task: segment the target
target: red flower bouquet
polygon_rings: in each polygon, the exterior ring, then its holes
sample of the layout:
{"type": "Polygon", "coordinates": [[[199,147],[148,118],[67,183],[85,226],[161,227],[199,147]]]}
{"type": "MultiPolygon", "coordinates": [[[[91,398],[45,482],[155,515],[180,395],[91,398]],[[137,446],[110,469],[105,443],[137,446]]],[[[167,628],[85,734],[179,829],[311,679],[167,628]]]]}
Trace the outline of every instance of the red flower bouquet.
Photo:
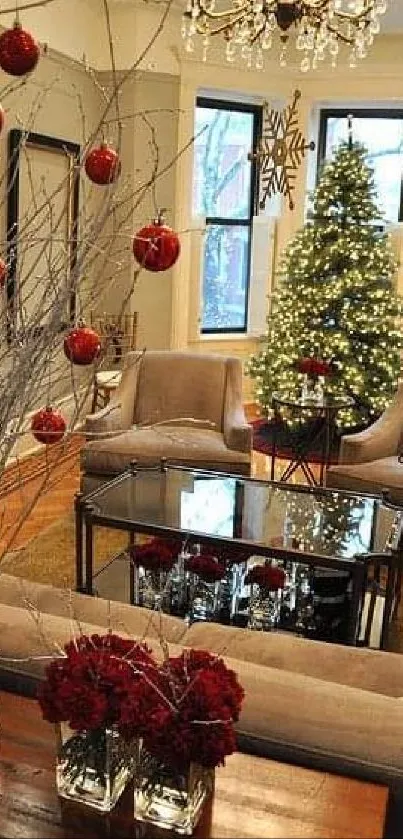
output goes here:
{"type": "Polygon", "coordinates": [[[173,540],[167,540],[160,538],[155,538],[141,545],[136,546],[131,549],[131,556],[135,564],[144,568],[150,571],[158,571],[169,572],[175,564],[181,547],[181,543],[173,540]]]}
{"type": "Polygon", "coordinates": [[[149,724],[149,720],[159,701],[159,695],[154,686],[159,682],[157,665],[146,645],[111,634],[103,635],[81,636],[65,645],[65,657],[53,660],[45,670],[46,679],[39,691],[38,699],[44,718],[51,723],[67,722],[72,730],[87,731],[114,726],[127,738],[142,731],[149,724]]]}
{"type": "Polygon", "coordinates": [[[196,575],[205,582],[210,583],[216,582],[220,580],[225,576],[226,570],[225,566],[218,561],[215,556],[203,553],[203,554],[192,556],[186,559],[185,564],[185,570],[196,575]]]}
{"type": "Polygon", "coordinates": [[[160,690],[161,677],[159,669],[146,645],[111,634],[103,635],[82,635],[65,645],[64,656],[53,661],[46,669],[46,679],[39,692],[39,702],[45,719],[58,725],[58,752],[56,779],[59,796],[79,801],[103,812],[110,811],[134,774],[135,764],[135,742],[151,728],[158,726],[166,701],[160,690]]]}
{"type": "Polygon", "coordinates": [[[283,569],[277,566],[267,565],[256,565],[251,569],[249,570],[245,577],[245,584],[251,585],[255,584],[265,590],[272,591],[284,588],[285,580],[285,573],[283,569]]]}
{"type": "Polygon", "coordinates": [[[150,728],[144,739],[145,749],[161,763],[184,773],[192,762],[211,769],[225,762],[225,757],[236,749],[234,724],[239,718],[244,692],[237,679],[236,674],[225,665],[223,660],[203,651],[187,650],[177,657],[168,658],[161,669],[165,682],[165,693],[169,701],[161,715],[160,725],[150,728]]]}
{"type": "Polygon", "coordinates": [[[297,370],[301,373],[313,378],[320,376],[329,377],[332,373],[332,369],[330,364],[321,358],[303,357],[297,360],[297,370]]]}

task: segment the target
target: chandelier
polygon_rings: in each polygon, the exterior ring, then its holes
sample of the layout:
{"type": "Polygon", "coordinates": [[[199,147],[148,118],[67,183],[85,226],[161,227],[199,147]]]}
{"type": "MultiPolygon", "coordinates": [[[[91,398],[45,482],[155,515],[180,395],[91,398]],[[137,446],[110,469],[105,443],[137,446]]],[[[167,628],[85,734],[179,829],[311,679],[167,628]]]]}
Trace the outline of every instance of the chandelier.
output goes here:
{"type": "Polygon", "coordinates": [[[206,61],[211,39],[216,35],[222,35],[226,46],[225,50],[227,61],[232,62],[240,55],[250,68],[254,63],[257,70],[264,67],[264,55],[278,38],[280,45],[280,65],[285,66],[287,62],[287,50],[291,34],[295,34],[295,46],[301,57],[301,70],[305,72],[318,66],[319,62],[330,56],[332,66],[336,66],[341,45],[346,44],[349,50],[349,67],[355,67],[358,59],[364,58],[376,35],[380,30],[379,17],[386,12],[389,0],[232,0],[233,5],[227,7],[226,0],[188,0],[183,17],[182,32],[187,52],[194,52],[195,38],[201,36],[203,48],[203,60],[206,61]]]}

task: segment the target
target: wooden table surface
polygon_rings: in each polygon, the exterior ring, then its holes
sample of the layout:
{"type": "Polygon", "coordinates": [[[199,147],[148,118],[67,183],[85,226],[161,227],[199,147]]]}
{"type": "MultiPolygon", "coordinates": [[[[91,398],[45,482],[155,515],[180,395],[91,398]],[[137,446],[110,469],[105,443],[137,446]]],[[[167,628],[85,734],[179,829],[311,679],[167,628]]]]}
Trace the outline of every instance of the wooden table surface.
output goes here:
{"type": "MultiPolygon", "coordinates": [[[[195,833],[199,837],[259,839],[268,837],[310,839],[378,838],[382,836],[388,795],[385,787],[237,753],[228,758],[226,766],[217,770],[215,795],[195,833]]],[[[2,692],[0,698],[0,837],[25,839],[53,839],[59,837],[74,839],[97,839],[101,837],[169,837],[168,832],[132,823],[132,791],[127,789],[111,816],[99,816],[86,808],[58,799],[55,789],[54,755],[55,742],[54,727],[43,721],[36,701],[2,692]]]]}

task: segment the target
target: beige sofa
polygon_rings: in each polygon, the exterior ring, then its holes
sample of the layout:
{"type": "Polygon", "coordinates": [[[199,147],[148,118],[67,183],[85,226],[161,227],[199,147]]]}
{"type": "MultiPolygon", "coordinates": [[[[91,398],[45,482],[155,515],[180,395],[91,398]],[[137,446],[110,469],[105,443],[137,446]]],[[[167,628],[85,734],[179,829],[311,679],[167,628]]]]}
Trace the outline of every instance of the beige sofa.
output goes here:
{"type": "Polygon", "coordinates": [[[112,603],[109,610],[104,600],[23,581],[2,573],[0,581],[0,688],[33,695],[43,673],[44,661],[35,660],[35,655],[43,655],[45,638],[51,653],[55,642],[62,644],[72,636],[72,613],[86,632],[103,632],[110,622],[115,631],[135,637],[145,637],[158,654],[161,623],[164,636],[174,652],[184,646],[207,649],[223,656],[237,673],[246,693],[243,710],[238,726],[238,743],[241,750],[389,784],[391,792],[391,836],[403,836],[403,820],[400,816],[400,797],[403,787],[403,656],[366,649],[327,644],[298,638],[286,633],[262,633],[201,622],[188,627],[179,619],[120,603],[112,603]]]}
{"type": "Polygon", "coordinates": [[[81,463],[84,476],[83,488],[87,492],[103,480],[109,479],[124,471],[133,459],[145,466],[159,464],[162,457],[174,464],[250,475],[252,440],[252,427],[246,422],[242,400],[242,365],[239,359],[220,355],[170,351],[148,351],[143,354],[128,353],[120,384],[105,409],[86,417],[87,442],[81,451],[81,463]]]}

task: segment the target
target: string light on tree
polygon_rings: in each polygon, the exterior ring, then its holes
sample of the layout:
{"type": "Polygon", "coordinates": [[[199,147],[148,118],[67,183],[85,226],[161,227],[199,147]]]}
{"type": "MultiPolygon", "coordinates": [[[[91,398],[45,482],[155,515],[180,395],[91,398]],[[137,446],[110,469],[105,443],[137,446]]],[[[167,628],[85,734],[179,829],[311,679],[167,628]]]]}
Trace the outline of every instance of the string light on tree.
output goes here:
{"type": "Polygon", "coordinates": [[[273,390],[286,394],[301,387],[301,377],[297,369],[298,359],[305,356],[322,358],[332,364],[333,376],[326,381],[329,393],[349,395],[354,399],[354,407],[339,413],[340,423],[345,427],[370,422],[382,413],[394,394],[401,366],[400,352],[403,342],[399,319],[403,313],[402,302],[395,294],[393,280],[397,267],[386,236],[379,228],[381,213],[376,205],[373,172],[366,162],[366,149],[352,140],[352,120],[349,119],[349,141],[340,145],[331,161],[325,165],[313,196],[312,207],[307,223],[285,250],[280,269],[281,280],[274,296],[263,347],[249,362],[249,373],[255,378],[257,399],[263,411],[269,413],[273,390]]]}

